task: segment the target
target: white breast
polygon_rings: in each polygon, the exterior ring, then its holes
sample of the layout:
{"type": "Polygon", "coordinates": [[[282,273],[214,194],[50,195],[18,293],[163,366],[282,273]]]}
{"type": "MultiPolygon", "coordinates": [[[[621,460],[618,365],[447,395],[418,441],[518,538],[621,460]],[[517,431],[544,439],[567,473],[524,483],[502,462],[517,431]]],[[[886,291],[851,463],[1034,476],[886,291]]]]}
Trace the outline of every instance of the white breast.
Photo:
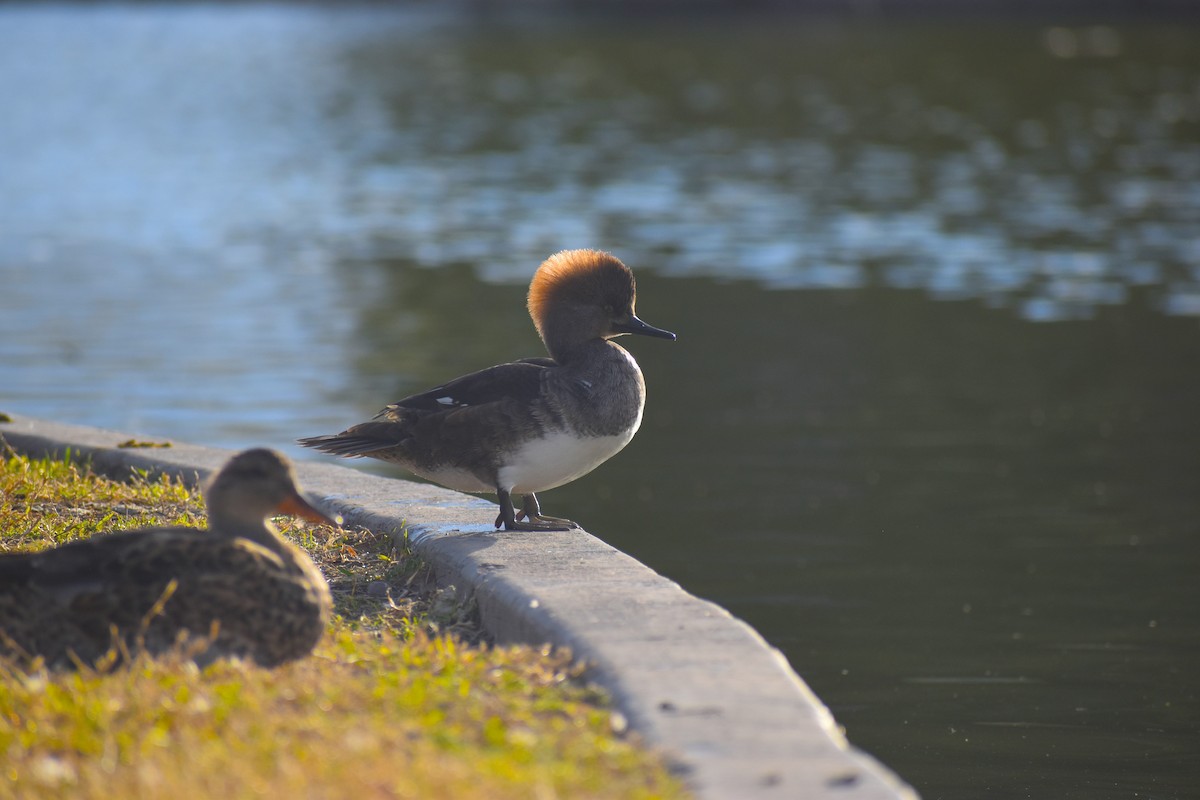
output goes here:
{"type": "Polygon", "coordinates": [[[631,440],[638,427],[634,427],[620,435],[600,437],[577,437],[568,433],[555,432],[529,442],[516,451],[507,465],[500,470],[499,479],[501,486],[515,493],[539,492],[565,484],[586,474],[618,452],[631,440]]]}

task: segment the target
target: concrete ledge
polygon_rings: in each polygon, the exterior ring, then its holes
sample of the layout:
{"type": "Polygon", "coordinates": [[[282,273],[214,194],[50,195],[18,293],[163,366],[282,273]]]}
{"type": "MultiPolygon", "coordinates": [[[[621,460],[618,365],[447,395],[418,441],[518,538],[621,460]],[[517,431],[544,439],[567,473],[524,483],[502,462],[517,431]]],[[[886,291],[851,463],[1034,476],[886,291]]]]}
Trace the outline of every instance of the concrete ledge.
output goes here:
{"type": "MultiPolygon", "coordinates": [[[[327,510],[340,512],[348,523],[399,534],[406,526],[415,552],[432,564],[439,581],[475,596],[485,629],[500,642],[565,645],[589,663],[589,677],[607,689],[633,729],[672,755],[699,798],[749,800],[782,798],[876,800],[917,797],[915,792],[879,763],[846,743],[829,712],[779,654],[751,628],[718,606],[695,597],[632,558],[587,533],[500,533],[493,528],[496,506],[486,501],[429,485],[378,477],[335,464],[304,462],[296,464],[302,485],[327,510]]],[[[234,452],[174,442],[170,448],[118,448],[132,435],[15,416],[0,426],[0,435],[16,450],[33,455],[70,452],[91,460],[97,470],[125,479],[134,468],[198,481],[222,465],[234,452]]]]}

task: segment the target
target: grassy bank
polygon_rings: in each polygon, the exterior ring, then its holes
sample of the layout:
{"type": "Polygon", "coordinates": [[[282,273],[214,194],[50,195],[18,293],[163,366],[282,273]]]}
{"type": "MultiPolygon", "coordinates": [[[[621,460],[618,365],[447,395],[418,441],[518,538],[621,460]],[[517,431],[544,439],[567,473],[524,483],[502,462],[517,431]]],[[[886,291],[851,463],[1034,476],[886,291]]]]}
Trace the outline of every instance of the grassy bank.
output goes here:
{"type": "MultiPolygon", "coordinates": [[[[280,528],[312,554],[331,584],[338,616],[312,657],[270,671],[238,662],[219,662],[201,672],[183,658],[140,659],[114,672],[48,673],[0,663],[0,797],[199,797],[598,798],[674,798],[686,795],[660,759],[621,733],[621,722],[586,683],[568,655],[522,647],[488,647],[459,606],[430,588],[418,562],[371,532],[292,526],[281,519],[280,528]]],[[[160,524],[203,525],[204,513],[197,494],[170,480],[116,483],[68,461],[32,460],[8,453],[0,462],[0,551],[35,549],[104,531],[160,524]]]]}

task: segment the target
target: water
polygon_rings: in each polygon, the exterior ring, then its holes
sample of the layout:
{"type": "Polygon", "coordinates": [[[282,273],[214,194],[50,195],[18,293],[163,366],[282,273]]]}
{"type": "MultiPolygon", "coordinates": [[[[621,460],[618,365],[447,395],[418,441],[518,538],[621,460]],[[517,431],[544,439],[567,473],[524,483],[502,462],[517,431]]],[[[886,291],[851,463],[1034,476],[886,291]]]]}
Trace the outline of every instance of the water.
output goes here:
{"type": "Polygon", "coordinates": [[[561,247],[608,247],[638,271],[642,317],[680,334],[679,342],[631,341],[651,389],[643,430],[628,450],[586,478],[542,497],[547,513],[568,515],[697,593],[730,607],[783,650],[859,743],[932,798],[1186,798],[1200,785],[1200,588],[1200,56],[1195,29],[1176,24],[834,23],[811,19],[706,23],[495,23],[439,12],[273,6],[32,6],[0,5],[0,409],[232,447],[268,443],[305,458],[294,437],[338,430],[394,399],[459,373],[541,350],[522,307],[525,284],[539,260],[561,247]]]}

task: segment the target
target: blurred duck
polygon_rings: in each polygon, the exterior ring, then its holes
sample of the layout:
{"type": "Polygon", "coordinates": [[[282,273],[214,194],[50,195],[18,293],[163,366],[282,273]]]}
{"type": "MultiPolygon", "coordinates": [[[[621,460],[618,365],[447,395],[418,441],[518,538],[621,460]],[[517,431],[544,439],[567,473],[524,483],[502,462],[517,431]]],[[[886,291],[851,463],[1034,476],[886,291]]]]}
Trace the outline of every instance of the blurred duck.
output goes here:
{"type": "Polygon", "coordinates": [[[578,527],[573,521],[542,515],[536,493],[562,485],[586,474],[622,449],[640,427],[645,398],[645,382],[634,357],[610,339],[626,333],[675,340],[675,334],[643,323],[635,314],[635,281],[631,270],[610,254],[592,250],[570,250],[551,256],[536,271],[528,293],[528,310],[551,358],[528,358],[475,372],[389,405],[372,420],[339,433],[300,439],[299,444],[342,457],[370,457],[395,463],[430,481],[464,492],[496,492],[501,508],[494,525],[510,530],[567,530],[578,527]],[[520,512],[514,508],[512,494],[524,495],[520,512]]]}
{"type": "Polygon", "coordinates": [[[41,656],[50,667],[92,666],[143,650],[158,654],[186,641],[194,659],[203,665],[221,657],[242,657],[268,667],[307,655],[320,639],[330,618],[332,603],[327,583],[307,554],[285,540],[267,519],[280,512],[324,524],[337,524],[300,497],[291,466],[281,454],[264,448],[240,452],[221,469],[205,491],[210,528],[159,527],[101,535],[41,552],[0,556],[0,654],[26,661],[41,656]]]}

